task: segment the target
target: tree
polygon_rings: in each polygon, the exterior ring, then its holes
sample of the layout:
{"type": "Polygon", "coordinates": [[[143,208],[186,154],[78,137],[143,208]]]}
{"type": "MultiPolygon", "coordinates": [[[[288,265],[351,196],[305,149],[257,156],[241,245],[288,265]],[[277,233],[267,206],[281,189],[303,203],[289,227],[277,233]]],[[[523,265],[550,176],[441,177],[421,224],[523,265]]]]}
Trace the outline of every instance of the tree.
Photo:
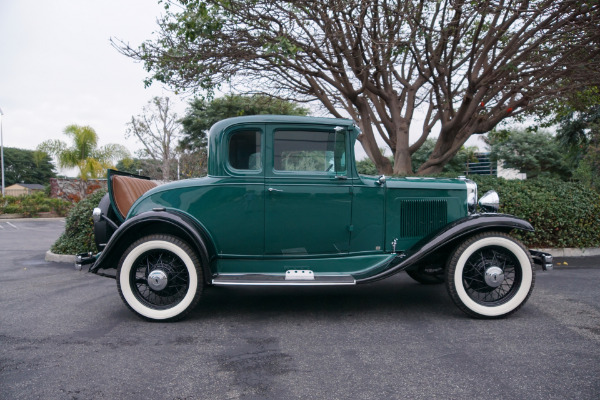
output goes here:
{"type": "Polygon", "coordinates": [[[185,116],[180,120],[183,127],[183,134],[180,143],[180,148],[184,150],[197,151],[206,148],[206,136],[211,126],[222,119],[239,116],[265,114],[290,115],[307,115],[309,110],[296,104],[269,96],[260,95],[248,96],[230,94],[210,101],[199,98],[191,100],[185,116]]]}
{"type": "Polygon", "coordinates": [[[317,101],[335,117],[351,116],[363,131],[358,139],[381,173],[411,173],[411,156],[421,147],[437,124],[439,133],[434,150],[418,172],[424,174],[439,172],[471,135],[489,131],[506,118],[523,116],[550,101],[599,82],[598,54],[600,50],[599,3],[579,0],[549,0],[483,1],[441,0],[436,2],[371,0],[284,1],[256,0],[251,5],[241,0],[183,0],[165,2],[166,14],[159,21],[158,36],[135,48],[120,40],[113,44],[124,54],[143,63],[150,74],[145,83],[160,81],[177,89],[211,93],[221,84],[299,101],[317,101]],[[415,143],[409,144],[409,131],[417,113],[422,121],[422,134],[415,143]],[[380,152],[375,137],[378,133],[392,150],[393,163],[380,152]]]}
{"type": "Polygon", "coordinates": [[[42,143],[38,146],[38,150],[57,157],[59,168],[77,168],[79,171],[79,177],[84,181],[90,178],[97,178],[105,175],[106,169],[112,167],[112,162],[129,155],[129,151],[123,146],[119,144],[109,144],[98,148],[98,135],[91,126],[70,125],[65,128],[64,133],[73,140],[70,146],[66,143],[60,140],[49,140],[42,143]]]}
{"type": "Polygon", "coordinates": [[[207,154],[206,149],[197,151],[180,153],[179,158],[180,178],[189,178],[205,176],[207,172],[207,154]]]}
{"type": "Polygon", "coordinates": [[[491,132],[487,139],[490,146],[490,158],[494,161],[503,161],[505,167],[514,168],[526,173],[528,178],[534,178],[540,176],[553,176],[565,179],[570,177],[571,172],[565,160],[563,148],[556,137],[545,131],[531,132],[525,130],[514,129],[491,132]]]}
{"type": "Polygon", "coordinates": [[[51,157],[44,152],[13,148],[4,148],[4,159],[6,186],[22,182],[27,183],[48,184],[50,178],[55,177],[54,165],[51,162],[51,157]]]}
{"type": "Polygon", "coordinates": [[[136,117],[132,116],[129,123],[126,135],[128,137],[134,136],[141,142],[144,147],[140,152],[140,156],[148,156],[161,163],[162,175],[162,180],[170,180],[171,164],[175,158],[175,141],[179,136],[181,128],[179,123],[177,113],[171,112],[170,105],[170,99],[167,97],[153,97],[143,109],[143,113],[136,117]]]}
{"type": "MultiPolygon", "coordinates": [[[[446,164],[441,172],[448,174],[452,173],[454,176],[463,175],[466,173],[468,162],[478,162],[476,155],[478,149],[476,146],[468,147],[463,146],[451,160],[446,164]]],[[[435,139],[428,138],[418,150],[412,155],[412,167],[414,171],[418,170],[419,166],[427,160],[435,148],[435,139]]],[[[358,173],[369,175],[376,175],[378,172],[373,161],[367,158],[356,162],[358,173]]],[[[393,157],[389,160],[393,163],[393,157]]],[[[385,154],[382,148],[382,154],[385,154]]]]}
{"type": "MultiPolygon", "coordinates": [[[[163,180],[162,162],[148,158],[126,158],[118,161],[115,167],[117,170],[128,173],[146,176],[154,180],[163,180]]],[[[170,176],[170,181],[176,177],[170,176]]]]}
{"type": "MultiPolygon", "coordinates": [[[[478,160],[475,154],[479,149],[475,146],[468,147],[462,146],[450,161],[445,164],[441,172],[448,173],[455,173],[458,175],[465,175],[467,168],[467,164],[470,162],[477,162],[478,160]]],[[[413,170],[418,170],[420,166],[427,162],[435,148],[436,144],[436,139],[428,138],[418,150],[412,155],[412,162],[413,170]]]]}
{"type": "Polygon", "coordinates": [[[562,145],[569,149],[569,157],[572,164],[578,175],[584,172],[585,179],[592,187],[598,187],[598,180],[596,176],[600,174],[600,101],[584,110],[576,111],[572,109],[572,111],[559,120],[559,126],[557,132],[557,137],[562,145]]]}

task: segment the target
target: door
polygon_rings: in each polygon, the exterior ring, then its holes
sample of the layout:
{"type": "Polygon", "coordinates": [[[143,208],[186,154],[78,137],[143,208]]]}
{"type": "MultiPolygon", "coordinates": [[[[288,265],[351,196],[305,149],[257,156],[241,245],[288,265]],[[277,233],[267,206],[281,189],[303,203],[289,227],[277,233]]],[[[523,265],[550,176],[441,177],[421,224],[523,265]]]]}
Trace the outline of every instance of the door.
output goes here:
{"type": "Polygon", "coordinates": [[[267,127],[267,164],[265,182],[265,255],[320,255],[343,254],[349,252],[352,198],[352,183],[348,180],[347,163],[349,140],[346,128],[331,126],[286,125],[267,127]]]}

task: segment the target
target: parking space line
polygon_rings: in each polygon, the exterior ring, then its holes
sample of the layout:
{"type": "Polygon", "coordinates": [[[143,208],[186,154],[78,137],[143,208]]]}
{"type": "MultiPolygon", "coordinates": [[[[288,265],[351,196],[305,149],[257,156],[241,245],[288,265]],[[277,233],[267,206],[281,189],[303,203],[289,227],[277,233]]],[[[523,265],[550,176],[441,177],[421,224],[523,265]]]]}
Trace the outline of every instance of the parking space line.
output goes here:
{"type": "Polygon", "coordinates": [[[0,229],[5,229],[1,224],[0,225],[0,229]]]}
{"type": "Polygon", "coordinates": [[[6,224],[7,224],[15,229],[18,229],[17,226],[16,226],[10,222],[6,222],[6,224]]]}

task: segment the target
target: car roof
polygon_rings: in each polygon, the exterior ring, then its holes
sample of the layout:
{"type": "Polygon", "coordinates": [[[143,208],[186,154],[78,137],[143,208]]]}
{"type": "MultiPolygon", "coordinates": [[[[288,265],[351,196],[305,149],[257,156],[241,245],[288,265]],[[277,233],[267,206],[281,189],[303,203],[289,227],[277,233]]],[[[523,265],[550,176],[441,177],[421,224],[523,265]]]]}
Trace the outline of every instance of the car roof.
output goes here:
{"type": "Polygon", "coordinates": [[[209,136],[211,136],[222,132],[231,126],[246,123],[272,123],[307,124],[340,125],[347,126],[352,125],[353,121],[349,119],[331,118],[315,117],[297,116],[283,115],[253,115],[249,116],[244,116],[225,119],[218,122],[212,126],[209,132],[209,136]]]}

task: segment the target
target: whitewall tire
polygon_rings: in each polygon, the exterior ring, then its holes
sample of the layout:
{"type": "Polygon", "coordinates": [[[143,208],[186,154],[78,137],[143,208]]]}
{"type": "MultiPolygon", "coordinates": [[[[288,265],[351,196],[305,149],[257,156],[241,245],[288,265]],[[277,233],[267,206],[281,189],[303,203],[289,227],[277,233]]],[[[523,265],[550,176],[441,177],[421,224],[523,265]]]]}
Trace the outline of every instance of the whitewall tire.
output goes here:
{"type": "Polygon", "coordinates": [[[149,235],[138,240],[128,247],[120,260],[117,272],[117,283],[119,292],[126,305],[138,315],[148,320],[165,321],[171,321],[181,319],[196,306],[200,298],[203,287],[202,271],[196,254],[187,243],[176,237],[169,235],[149,235]]]}
{"type": "Polygon", "coordinates": [[[522,243],[508,235],[500,232],[486,232],[469,238],[459,245],[450,258],[446,271],[446,287],[452,299],[461,310],[472,316],[480,318],[497,318],[506,316],[518,310],[528,299],[533,289],[535,278],[531,256],[522,243]]]}

